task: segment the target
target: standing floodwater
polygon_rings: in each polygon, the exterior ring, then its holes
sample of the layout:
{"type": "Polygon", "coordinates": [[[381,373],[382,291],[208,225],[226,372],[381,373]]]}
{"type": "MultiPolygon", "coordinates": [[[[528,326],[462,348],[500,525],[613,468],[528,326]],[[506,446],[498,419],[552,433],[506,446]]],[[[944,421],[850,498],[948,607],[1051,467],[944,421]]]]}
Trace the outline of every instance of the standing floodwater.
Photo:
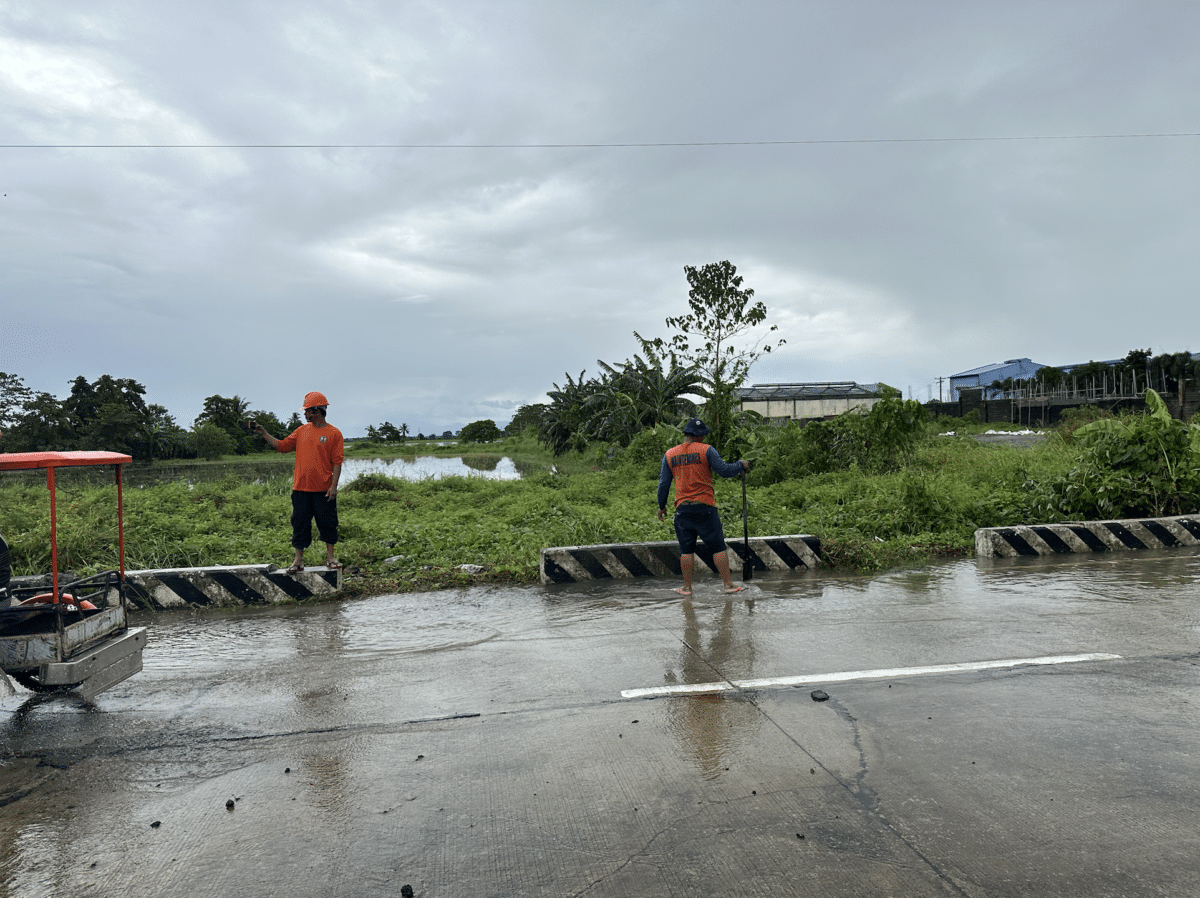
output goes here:
{"type": "Polygon", "coordinates": [[[905,894],[1191,895],[1199,878],[1200,760],[1192,748],[1200,719],[1198,554],[1185,551],[991,562],[967,560],[878,576],[767,575],[738,597],[721,596],[718,581],[700,581],[690,601],[675,595],[667,581],[635,580],[549,588],[475,588],[300,607],[141,616],[151,631],[142,674],[100,696],[95,706],[19,693],[0,700],[0,895],[392,895],[411,882],[417,895],[905,894]],[[922,668],[1013,659],[1021,666],[929,674],[922,668]],[[658,698],[623,700],[628,690],[657,690],[658,698]],[[802,686],[771,685],[808,675],[802,686]]]}
{"type": "Polygon", "coordinates": [[[343,465],[343,481],[347,483],[364,474],[376,474],[411,481],[442,478],[452,476],[468,476],[496,480],[517,480],[522,476],[511,458],[496,456],[472,456],[447,458],[430,456],[419,456],[414,458],[378,459],[346,459],[343,465]]]}

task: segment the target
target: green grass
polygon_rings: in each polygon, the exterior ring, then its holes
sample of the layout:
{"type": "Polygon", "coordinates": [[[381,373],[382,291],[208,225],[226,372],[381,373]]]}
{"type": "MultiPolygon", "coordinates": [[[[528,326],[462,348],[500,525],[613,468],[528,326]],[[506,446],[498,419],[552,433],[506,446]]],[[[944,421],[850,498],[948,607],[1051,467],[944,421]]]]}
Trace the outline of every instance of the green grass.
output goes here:
{"type": "MultiPolygon", "coordinates": [[[[351,591],[378,592],[417,590],[474,580],[526,583],[537,580],[540,551],[543,547],[673,539],[670,523],[656,521],[657,462],[625,463],[607,446],[554,459],[526,437],[499,444],[445,447],[436,454],[509,455],[527,472],[519,482],[460,477],[410,482],[373,475],[343,488],[339,494],[342,560],[364,572],[349,581],[351,591]],[[473,576],[454,570],[458,564],[482,565],[487,572],[473,576]]],[[[1055,439],[1030,449],[982,445],[967,437],[942,437],[922,442],[910,464],[898,472],[871,476],[853,470],[769,484],[748,480],[751,536],[802,533],[820,536],[831,567],[865,572],[923,563],[936,556],[969,554],[976,527],[1029,523],[1031,486],[1069,469],[1075,450],[1055,439]]],[[[263,483],[246,483],[231,473],[221,479],[187,485],[183,480],[125,489],[127,567],[131,569],[291,561],[289,478],[281,475],[263,483]]],[[[82,572],[116,566],[115,489],[63,476],[58,491],[60,569],[82,572]]],[[[49,571],[49,503],[44,481],[0,477],[0,528],[12,546],[15,575],[49,571]]],[[[718,503],[729,536],[741,534],[741,482],[717,480],[718,503]]],[[[353,455],[377,457],[382,447],[355,447],[353,455]]],[[[308,557],[315,564],[323,548],[318,542],[308,557]]]]}

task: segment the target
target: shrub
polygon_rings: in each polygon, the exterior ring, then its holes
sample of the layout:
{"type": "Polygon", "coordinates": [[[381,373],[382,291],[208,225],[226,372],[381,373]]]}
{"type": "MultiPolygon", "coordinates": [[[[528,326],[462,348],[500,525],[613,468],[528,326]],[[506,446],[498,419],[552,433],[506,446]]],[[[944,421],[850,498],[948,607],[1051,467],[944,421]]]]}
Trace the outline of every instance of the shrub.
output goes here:
{"type": "Polygon", "coordinates": [[[1152,389],[1145,394],[1150,414],[1102,417],[1076,429],[1073,436],[1082,450],[1076,465],[1070,471],[1046,483],[1040,491],[1036,506],[1046,517],[1069,518],[1111,518],[1174,515],[1200,510],[1200,427],[1172,419],[1161,397],[1152,389]]]}

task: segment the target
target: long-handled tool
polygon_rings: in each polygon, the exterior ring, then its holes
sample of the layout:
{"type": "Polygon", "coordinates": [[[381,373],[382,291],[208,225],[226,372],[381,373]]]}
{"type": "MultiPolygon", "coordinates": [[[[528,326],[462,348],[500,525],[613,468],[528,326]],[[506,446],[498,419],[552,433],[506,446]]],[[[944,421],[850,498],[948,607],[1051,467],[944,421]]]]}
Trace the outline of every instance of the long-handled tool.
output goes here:
{"type": "Polygon", "coordinates": [[[750,552],[748,530],[747,494],[746,479],[746,472],[743,472],[742,477],[743,509],[744,551],[742,577],[743,581],[750,581],[752,578],[752,567],[750,557],[750,552]]]}

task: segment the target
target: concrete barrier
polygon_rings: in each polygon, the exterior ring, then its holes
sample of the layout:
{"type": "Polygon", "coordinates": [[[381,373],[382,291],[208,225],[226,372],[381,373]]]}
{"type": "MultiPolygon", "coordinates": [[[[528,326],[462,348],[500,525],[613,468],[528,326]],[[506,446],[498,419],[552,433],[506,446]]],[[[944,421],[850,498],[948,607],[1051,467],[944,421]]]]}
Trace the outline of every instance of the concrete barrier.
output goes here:
{"type": "MultiPolygon", "coordinates": [[[[673,541],[544,548],[541,554],[540,577],[543,584],[572,582],[612,578],[677,577],[681,575],[679,544],[673,541]]],[[[750,538],[749,545],[751,568],[756,571],[783,571],[814,568],[819,564],[820,540],[810,534],[750,538]]],[[[715,571],[712,553],[701,544],[697,545],[695,573],[699,576],[715,571]]],[[[747,557],[743,540],[727,540],[731,568],[738,572],[747,557]]]]}
{"type": "Polygon", "coordinates": [[[1014,557],[1200,546],[1200,516],[1178,516],[1161,518],[1081,522],[1001,528],[983,528],[975,532],[976,555],[984,557],[1014,557]]]}
{"type": "Polygon", "coordinates": [[[156,610],[189,607],[219,607],[266,604],[303,600],[336,592],[342,585],[342,571],[316,566],[294,574],[266,564],[254,565],[126,571],[126,585],[128,597],[134,604],[156,610]]]}

